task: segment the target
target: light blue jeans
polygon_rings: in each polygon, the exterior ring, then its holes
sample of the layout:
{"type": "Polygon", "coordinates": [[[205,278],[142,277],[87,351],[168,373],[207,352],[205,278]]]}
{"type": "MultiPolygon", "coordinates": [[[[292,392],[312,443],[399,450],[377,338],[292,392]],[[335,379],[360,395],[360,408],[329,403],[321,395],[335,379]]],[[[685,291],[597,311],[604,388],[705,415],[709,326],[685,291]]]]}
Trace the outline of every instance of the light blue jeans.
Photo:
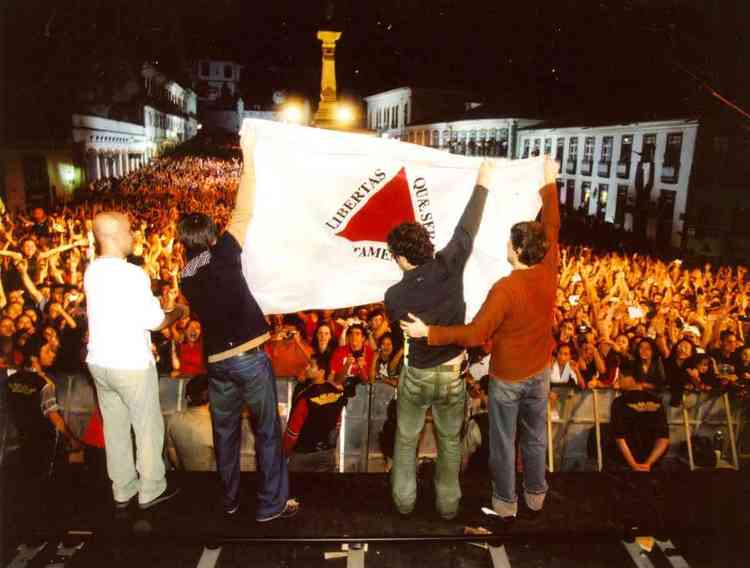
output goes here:
{"type": "Polygon", "coordinates": [[[89,369],[94,379],[102,415],[108,474],[112,482],[114,500],[126,502],[137,494],[139,503],[143,504],[159,496],[166,489],[165,468],[163,458],[164,436],[164,424],[159,399],[159,384],[157,372],[154,364],[144,370],[124,370],[104,368],[89,363],[89,369]],[[131,426],[135,434],[137,461],[134,462],[131,426]]]}
{"type": "Polygon", "coordinates": [[[417,497],[416,468],[418,438],[423,428],[427,409],[431,407],[437,437],[438,453],[435,476],[436,507],[440,515],[448,518],[456,515],[461,497],[459,474],[461,460],[459,436],[463,422],[466,396],[465,381],[459,376],[460,365],[421,369],[404,366],[398,385],[397,413],[397,430],[391,474],[392,496],[397,509],[403,514],[409,514],[414,508],[417,497]]]}
{"type": "Polygon", "coordinates": [[[494,378],[490,380],[489,397],[489,422],[490,464],[493,492],[493,505],[496,511],[503,516],[515,515],[517,508],[516,481],[516,455],[515,450],[516,426],[520,426],[519,447],[523,462],[525,495],[527,503],[534,510],[541,509],[548,487],[545,474],[547,437],[546,422],[551,369],[547,368],[526,380],[515,382],[508,382],[494,378]]]}

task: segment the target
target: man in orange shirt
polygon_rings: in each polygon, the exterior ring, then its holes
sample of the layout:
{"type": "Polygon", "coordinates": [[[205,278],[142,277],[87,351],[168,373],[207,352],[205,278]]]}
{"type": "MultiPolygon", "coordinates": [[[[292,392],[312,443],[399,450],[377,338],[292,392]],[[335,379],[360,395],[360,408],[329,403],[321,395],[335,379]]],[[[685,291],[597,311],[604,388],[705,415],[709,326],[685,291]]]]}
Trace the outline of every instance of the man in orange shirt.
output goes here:
{"type": "Polygon", "coordinates": [[[520,222],[512,227],[508,246],[508,260],[512,267],[512,273],[495,283],[473,321],[467,325],[427,326],[419,319],[412,316],[412,322],[402,321],[401,325],[411,338],[427,337],[429,345],[448,345],[479,346],[490,338],[492,342],[490,366],[489,412],[490,420],[490,465],[493,481],[493,508],[503,519],[514,519],[517,513],[517,498],[515,488],[515,450],[516,424],[520,424],[520,446],[524,467],[524,484],[525,502],[531,511],[537,512],[542,509],[548,487],[545,478],[546,417],[549,388],[551,355],[555,343],[552,334],[555,297],[558,280],[559,255],[557,246],[560,220],[556,181],[560,165],[547,156],[545,163],[544,185],[540,192],[543,201],[542,222],[520,222]]]}

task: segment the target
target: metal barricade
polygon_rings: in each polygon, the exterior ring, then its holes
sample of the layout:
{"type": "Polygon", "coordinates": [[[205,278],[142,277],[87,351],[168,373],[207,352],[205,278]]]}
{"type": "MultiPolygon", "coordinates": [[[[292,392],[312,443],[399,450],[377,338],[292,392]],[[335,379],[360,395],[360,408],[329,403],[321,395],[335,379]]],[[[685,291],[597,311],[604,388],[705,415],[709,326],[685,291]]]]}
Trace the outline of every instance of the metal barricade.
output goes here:
{"type": "MultiPolygon", "coordinates": [[[[611,390],[580,390],[570,386],[552,385],[558,397],[556,406],[550,405],[547,428],[549,436],[548,467],[550,471],[601,470],[604,464],[605,426],[610,420],[610,407],[617,393],[611,390]],[[594,456],[588,456],[589,435],[595,436],[594,456]]],[[[741,453],[738,440],[743,431],[742,401],[733,401],[727,393],[691,393],[686,395],[682,407],[669,406],[669,394],[663,393],[663,399],[670,430],[670,456],[677,456],[684,441],[687,446],[687,461],[691,469],[696,468],[692,454],[691,435],[699,434],[712,438],[721,429],[723,444],[722,453],[728,456],[731,467],[739,469],[741,453]]],[[[381,443],[381,433],[387,418],[388,406],[395,397],[395,388],[382,383],[359,385],[345,407],[339,439],[339,470],[343,472],[381,472],[387,470],[387,461],[381,443]]],[[[95,407],[95,392],[91,379],[84,375],[61,374],[55,377],[58,400],[62,408],[65,421],[76,435],[82,434],[95,407]]],[[[159,387],[161,406],[167,425],[173,414],[186,410],[185,387],[188,379],[161,376],[159,387]]],[[[277,388],[280,418],[284,429],[291,411],[294,380],[277,379],[277,388]]],[[[17,445],[17,434],[4,409],[0,415],[0,459],[17,445]]],[[[419,453],[422,458],[434,458],[437,452],[434,429],[428,416],[420,442],[419,453]]],[[[250,428],[243,428],[242,458],[254,456],[254,442],[250,428]]],[[[5,391],[3,387],[0,409],[4,408],[5,391]]]]}

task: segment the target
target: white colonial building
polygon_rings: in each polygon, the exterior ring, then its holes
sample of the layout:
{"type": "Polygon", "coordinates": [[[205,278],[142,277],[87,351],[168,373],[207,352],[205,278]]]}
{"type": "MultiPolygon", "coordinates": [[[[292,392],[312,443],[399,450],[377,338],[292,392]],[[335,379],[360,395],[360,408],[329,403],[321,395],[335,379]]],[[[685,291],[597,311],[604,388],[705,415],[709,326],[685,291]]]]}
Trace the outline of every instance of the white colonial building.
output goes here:
{"type": "Polygon", "coordinates": [[[107,177],[121,177],[149,162],[156,156],[166,149],[194,137],[198,132],[197,111],[197,96],[195,92],[178,84],[150,63],[144,63],[141,70],[145,100],[134,111],[134,116],[142,119],[138,122],[129,122],[96,115],[76,114],[72,115],[72,139],[78,155],[82,157],[86,181],[93,181],[107,177]]]}
{"type": "Polygon", "coordinates": [[[193,63],[193,86],[202,102],[214,102],[224,94],[233,97],[238,94],[242,66],[232,61],[202,59],[193,63]]]}
{"type": "Polygon", "coordinates": [[[148,63],[144,63],[142,70],[146,100],[143,110],[143,120],[147,138],[156,147],[156,154],[166,147],[188,140],[197,134],[198,127],[197,116],[197,95],[193,90],[182,86],[148,63]]]}
{"type": "Polygon", "coordinates": [[[410,125],[406,129],[406,141],[448,151],[452,153],[473,156],[512,157],[518,130],[539,123],[537,119],[509,118],[480,118],[410,125]]]}
{"type": "Polygon", "coordinates": [[[125,122],[116,121],[95,116],[75,114],[72,117],[72,136],[74,145],[80,147],[83,153],[86,176],[90,182],[105,177],[121,177],[140,167],[149,161],[155,149],[155,145],[149,141],[144,126],[125,122]]]}
{"type": "Polygon", "coordinates": [[[675,247],[680,245],[692,166],[694,159],[698,126],[698,120],[680,119],[594,126],[579,125],[564,126],[543,124],[519,130],[516,157],[521,158],[547,153],[553,155],[561,164],[560,179],[561,205],[570,209],[580,210],[629,229],[633,222],[630,212],[639,199],[639,192],[650,211],[647,235],[662,242],[670,242],[675,247]]]}
{"type": "Polygon", "coordinates": [[[408,125],[424,121],[436,116],[443,116],[460,112],[476,107],[479,103],[469,101],[471,96],[464,92],[456,91],[407,87],[401,87],[369,96],[364,98],[366,105],[366,118],[365,125],[368,129],[376,131],[378,135],[398,139],[405,139],[408,125]]]}

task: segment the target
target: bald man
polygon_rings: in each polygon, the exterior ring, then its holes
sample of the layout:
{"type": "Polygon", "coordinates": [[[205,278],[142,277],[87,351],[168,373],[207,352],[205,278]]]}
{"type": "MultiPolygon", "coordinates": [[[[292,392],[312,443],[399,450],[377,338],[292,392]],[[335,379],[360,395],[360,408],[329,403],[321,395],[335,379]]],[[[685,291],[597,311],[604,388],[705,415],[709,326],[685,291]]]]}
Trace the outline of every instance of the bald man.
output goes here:
{"type": "Polygon", "coordinates": [[[103,420],[108,474],[112,482],[115,507],[124,510],[137,496],[140,509],[147,509],[177,495],[178,489],[167,484],[163,459],[164,425],[160,407],[158,377],[151,349],[150,332],[169,326],[188,312],[186,306],[179,306],[166,314],[152,293],[148,275],[140,268],[127,262],[126,257],[132,252],[133,242],[128,217],[116,212],[102,212],[95,217],[93,226],[94,235],[102,253],[87,268],[84,279],[89,325],[89,337],[87,363],[95,382],[103,420]],[[135,463],[132,449],[131,428],[135,432],[137,459],[135,463]]]}

